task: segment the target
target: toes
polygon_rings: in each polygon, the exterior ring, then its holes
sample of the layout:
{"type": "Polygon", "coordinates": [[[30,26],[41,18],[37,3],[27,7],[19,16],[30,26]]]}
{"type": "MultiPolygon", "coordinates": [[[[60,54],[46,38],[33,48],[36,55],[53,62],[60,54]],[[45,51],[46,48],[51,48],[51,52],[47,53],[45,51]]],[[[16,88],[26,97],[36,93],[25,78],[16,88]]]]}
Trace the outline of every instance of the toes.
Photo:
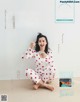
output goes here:
{"type": "Polygon", "coordinates": [[[33,85],[33,87],[36,91],[38,88],[38,86],[37,85],[33,85]]]}
{"type": "Polygon", "coordinates": [[[33,88],[36,90],[37,90],[37,88],[34,84],[33,88]]]}
{"type": "Polygon", "coordinates": [[[51,90],[52,91],[55,89],[52,87],[51,90]]]}

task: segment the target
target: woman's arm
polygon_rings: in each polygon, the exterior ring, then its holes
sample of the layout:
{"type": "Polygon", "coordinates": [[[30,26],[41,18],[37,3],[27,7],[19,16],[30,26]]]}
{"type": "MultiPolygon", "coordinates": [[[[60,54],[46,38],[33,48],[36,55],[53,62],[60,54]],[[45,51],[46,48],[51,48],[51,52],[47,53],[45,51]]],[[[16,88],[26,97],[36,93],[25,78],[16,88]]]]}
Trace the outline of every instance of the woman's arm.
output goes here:
{"type": "Polygon", "coordinates": [[[35,49],[34,51],[35,44],[36,43],[32,42],[27,50],[22,57],[22,59],[26,58],[27,59],[34,58],[35,56],[35,49]]]}

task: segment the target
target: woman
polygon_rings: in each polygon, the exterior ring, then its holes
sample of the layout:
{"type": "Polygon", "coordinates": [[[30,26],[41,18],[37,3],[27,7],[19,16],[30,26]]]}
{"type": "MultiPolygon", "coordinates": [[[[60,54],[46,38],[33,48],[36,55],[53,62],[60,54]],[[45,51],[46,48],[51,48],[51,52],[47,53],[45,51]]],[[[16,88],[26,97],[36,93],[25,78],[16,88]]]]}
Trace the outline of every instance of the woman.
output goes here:
{"type": "Polygon", "coordinates": [[[28,68],[25,70],[27,79],[30,79],[34,82],[33,87],[34,89],[38,89],[40,87],[44,87],[52,91],[54,90],[54,87],[49,85],[48,83],[49,83],[54,79],[55,71],[54,65],[53,62],[54,62],[53,59],[52,52],[48,47],[48,41],[46,36],[41,34],[40,32],[38,35],[35,44],[33,41],[30,45],[30,46],[25,53],[25,55],[21,58],[25,58],[27,59],[31,58],[35,58],[35,62],[36,66],[35,70],[32,69],[28,69],[28,68]]]}

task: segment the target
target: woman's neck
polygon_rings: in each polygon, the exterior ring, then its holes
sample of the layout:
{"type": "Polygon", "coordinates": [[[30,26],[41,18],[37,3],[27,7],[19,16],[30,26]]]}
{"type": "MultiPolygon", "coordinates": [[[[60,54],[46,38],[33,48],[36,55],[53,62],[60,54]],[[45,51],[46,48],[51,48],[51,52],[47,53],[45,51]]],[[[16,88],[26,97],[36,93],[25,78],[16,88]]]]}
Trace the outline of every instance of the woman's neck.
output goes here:
{"type": "Polygon", "coordinates": [[[45,52],[45,48],[40,48],[40,51],[45,52]]]}

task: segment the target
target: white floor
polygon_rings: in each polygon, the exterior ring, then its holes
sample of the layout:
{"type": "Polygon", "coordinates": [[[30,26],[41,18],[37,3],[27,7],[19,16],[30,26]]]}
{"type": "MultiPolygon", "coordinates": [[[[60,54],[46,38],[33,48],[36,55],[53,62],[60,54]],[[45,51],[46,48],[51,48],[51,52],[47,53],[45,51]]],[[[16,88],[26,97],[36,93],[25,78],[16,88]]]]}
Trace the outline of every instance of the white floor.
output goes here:
{"type": "Polygon", "coordinates": [[[8,102],[80,102],[80,78],[75,78],[73,79],[73,83],[72,87],[65,88],[59,87],[59,84],[58,79],[55,79],[53,83],[51,84],[54,86],[55,90],[51,92],[51,91],[48,90],[43,88],[39,88],[38,90],[34,90],[32,86],[32,82],[29,80],[18,80],[0,81],[0,97],[3,93],[4,95],[7,94],[8,98],[8,102]]]}

